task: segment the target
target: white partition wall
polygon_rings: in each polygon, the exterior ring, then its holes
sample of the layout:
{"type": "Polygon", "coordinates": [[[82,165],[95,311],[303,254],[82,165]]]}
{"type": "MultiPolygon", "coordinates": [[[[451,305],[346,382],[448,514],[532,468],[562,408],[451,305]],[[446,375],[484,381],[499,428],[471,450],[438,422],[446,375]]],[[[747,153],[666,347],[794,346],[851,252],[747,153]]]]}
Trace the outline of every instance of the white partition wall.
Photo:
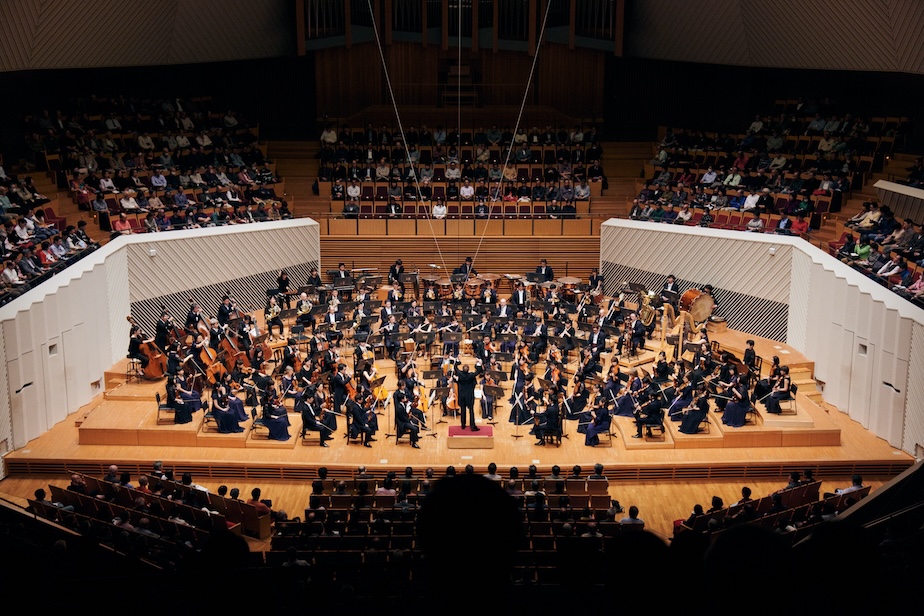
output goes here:
{"type": "Polygon", "coordinates": [[[681,288],[711,284],[717,288],[721,313],[735,329],[787,343],[815,362],[815,377],[824,384],[824,398],[894,446],[912,454],[924,441],[924,311],[799,238],[691,227],[679,227],[613,219],[601,225],[601,271],[613,274],[607,278],[607,289],[624,280],[658,288],[666,275],[673,272],[682,282],[681,288]]]}
{"type": "Polygon", "coordinates": [[[127,353],[129,326],[125,316],[135,315],[151,334],[160,305],[170,305],[181,311],[179,321],[185,319],[186,297],[193,294],[209,314],[216,311],[222,293],[231,289],[241,301],[261,310],[268,289],[274,287],[279,270],[286,269],[295,288],[320,260],[320,237],[318,224],[308,218],[288,221],[122,237],[110,243],[0,309],[0,453],[20,448],[99,394],[102,374],[127,353]]]}

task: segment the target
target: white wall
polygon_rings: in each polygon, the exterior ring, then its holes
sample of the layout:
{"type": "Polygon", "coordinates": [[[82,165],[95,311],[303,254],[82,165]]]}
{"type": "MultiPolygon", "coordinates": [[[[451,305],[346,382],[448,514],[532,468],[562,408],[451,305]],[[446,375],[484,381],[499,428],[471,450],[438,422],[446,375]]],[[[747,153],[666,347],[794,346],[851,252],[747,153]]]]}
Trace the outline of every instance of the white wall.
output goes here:
{"type": "Polygon", "coordinates": [[[131,313],[133,292],[156,304],[164,297],[208,281],[218,288],[227,281],[262,276],[257,286],[265,288],[264,278],[274,278],[280,268],[316,265],[320,258],[320,238],[318,224],[309,218],[256,225],[183,231],[146,236],[140,235],[118,238],[0,309],[0,443],[6,438],[10,449],[19,449],[91,400],[100,390],[90,386],[127,353],[129,326],[125,317],[131,313]],[[195,246],[226,258],[204,258],[203,253],[190,252],[195,246]],[[156,257],[147,256],[152,247],[158,252],[156,257]],[[185,260],[191,254],[203,257],[195,260],[185,260]]]}
{"type": "MultiPolygon", "coordinates": [[[[697,284],[710,283],[737,294],[746,304],[763,286],[769,299],[779,301],[787,297],[786,342],[815,362],[815,377],[824,383],[824,398],[894,446],[913,454],[915,444],[924,444],[924,311],[801,239],[690,227],[678,228],[634,221],[610,220],[601,227],[601,263],[615,263],[617,270],[651,272],[653,266],[661,277],[670,271],[697,284]],[[765,256],[772,245],[778,247],[775,257],[765,256]]],[[[759,319],[746,320],[736,329],[761,335],[747,326],[759,324],[759,319]]]]}

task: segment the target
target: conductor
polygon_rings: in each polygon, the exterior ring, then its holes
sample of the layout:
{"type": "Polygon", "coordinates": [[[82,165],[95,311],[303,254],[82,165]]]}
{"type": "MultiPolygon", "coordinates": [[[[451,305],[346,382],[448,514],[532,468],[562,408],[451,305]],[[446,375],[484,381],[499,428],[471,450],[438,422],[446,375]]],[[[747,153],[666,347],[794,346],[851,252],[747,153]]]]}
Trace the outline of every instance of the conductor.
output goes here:
{"type": "Polygon", "coordinates": [[[470,372],[468,365],[463,365],[460,372],[455,373],[453,380],[458,383],[458,402],[460,406],[461,426],[464,430],[466,426],[466,420],[468,417],[472,431],[480,431],[475,422],[474,402],[475,398],[474,390],[478,377],[483,373],[483,365],[480,359],[476,361],[476,370],[474,373],[470,372]]]}

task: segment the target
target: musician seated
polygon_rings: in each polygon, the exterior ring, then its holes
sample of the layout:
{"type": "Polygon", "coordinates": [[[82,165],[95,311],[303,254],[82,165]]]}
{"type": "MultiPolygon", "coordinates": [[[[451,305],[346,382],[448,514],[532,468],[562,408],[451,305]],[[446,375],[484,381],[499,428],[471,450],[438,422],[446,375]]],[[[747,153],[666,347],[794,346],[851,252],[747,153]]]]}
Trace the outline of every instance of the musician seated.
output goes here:
{"type": "Polygon", "coordinates": [[[319,410],[314,398],[314,391],[307,388],[296,395],[296,399],[295,410],[301,413],[303,426],[301,437],[304,438],[306,431],[314,431],[319,432],[320,444],[323,447],[329,447],[326,441],[332,440],[331,431],[326,425],[322,423],[319,410]]]}
{"type": "Polygon", "coordinates": [[[593,447],[599,444],[599,435],[608,433],[612,422],[612,418],[610,413],[601,399],[601,401],[594,410],[594,414],[592,422],[586,426],[585,439],[585,446],[589,446],[593,447]]]}
{"type": "Polygon", "coordinates": [[[536,445],[544,446],[546,437],[558,437],[561,433],[561,421],[559,415],[559,408],[557,400],[557,394],[553,393],[548,405],[545,411],[535,416],[537,422],[533,432],[537,439],[536,445]]]}
{"type": "Polygon", "coordinates": [[[264,425],[269,429],[269,440],[286,441],[291,437],[288,431],[290,424],[287,412],[278,396],[275,395],[270,398],[268,403],[264,405],[263,414],[263,419],[264,425]]]}
{"type": "Polygon", "coordinates": [[[421,418],[413,414],[412,404],[405,399],[395,405],[396,439],[400,439],[404,434],[408,434],[412,448],[419,449],[418,441],[420,436],[421,422],[421,418]]]}
{"type": "Polygon", "coordinates": [[[635,421],[637,429],[637,433],[632,438],[642,438],[642,428],[646,427],[647,436],[652,437],[651,426],[659,426],[663,427],[664,412],[660,397],[654,397],[640,407],[637,412],[635,421]]]}

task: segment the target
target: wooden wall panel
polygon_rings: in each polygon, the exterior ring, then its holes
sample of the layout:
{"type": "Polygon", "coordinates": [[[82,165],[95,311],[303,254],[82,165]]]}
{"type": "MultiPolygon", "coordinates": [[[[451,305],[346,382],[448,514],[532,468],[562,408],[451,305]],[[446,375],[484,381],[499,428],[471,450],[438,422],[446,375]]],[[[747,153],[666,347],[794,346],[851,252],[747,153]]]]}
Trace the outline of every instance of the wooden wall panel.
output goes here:
{"type": "Polygon", "coordinates": [[[316,101],[318,116],[344,117],[352,114],[369,105],[384,104],[387,100],[381,61],[377,48],[374,44],[352,45],[349,50],[342,48],[325,49],[314,52],[316,81],[316,101]]]}

